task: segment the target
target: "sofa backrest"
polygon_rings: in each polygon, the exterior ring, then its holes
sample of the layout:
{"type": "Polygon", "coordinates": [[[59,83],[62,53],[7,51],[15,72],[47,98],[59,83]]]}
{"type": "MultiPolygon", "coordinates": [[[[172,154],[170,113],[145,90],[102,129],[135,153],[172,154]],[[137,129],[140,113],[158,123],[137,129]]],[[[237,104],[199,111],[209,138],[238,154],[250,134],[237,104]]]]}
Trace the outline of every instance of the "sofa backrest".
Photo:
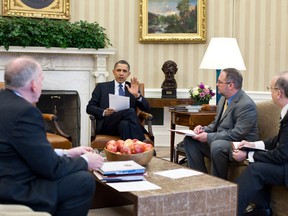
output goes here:
{"type": "Polygon", "coordinates": [[[267,101],[259,102],[256,103],[258,119],[259,141],[260,140],[264,140],[264,139],[273,137],[278,134],[279,130],[279,122],[281,109],[274,104],[272,100],[267,101]]]}

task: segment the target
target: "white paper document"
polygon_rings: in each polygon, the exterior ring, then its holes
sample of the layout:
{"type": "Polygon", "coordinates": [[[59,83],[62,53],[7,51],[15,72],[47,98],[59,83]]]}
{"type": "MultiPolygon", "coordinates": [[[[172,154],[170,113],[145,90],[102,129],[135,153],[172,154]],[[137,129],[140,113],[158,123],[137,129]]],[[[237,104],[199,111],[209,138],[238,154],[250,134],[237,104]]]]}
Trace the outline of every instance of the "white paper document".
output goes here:
{"type": "Polygon", "coordinates": [[[250,151],[266,151],[268,150],[264,149],[258,147],[254,147],[242,146],[243,147],[239,148],[239,146],[241,142],[232,142],[231,141],[233,150],[239,149],[239,150],[250,151]]]}
{"type": "Polygon", "coordinates": [[[204,173],[197,171],[188,169],[181,168],[177,169],[169,170],[157,172],[153,173],[159,175],[166,177],[172,178],[173,179],[177,179],[185,177],[187,177],[199,175],[204,173]]]}
{"type": "Polygon", "coordinates": [[[198,135],[192,130],[179,130],[175,129],[177,130],[170,129],[170,131],[171,131],[181,134],[188,136],[192,136],[191,137],[198,135]]]}
{"type": "Polygon", "coordinates": [[[120,111],[126,109],[128,109],[130,106],[130,98],[128,97],[122,96],[111,94],[109,94],[109,108],[111,108],[115,110],[116,111],[120,111]]]}
{"type": "Polygon", "coordinates": [[[153,190],[160,189],[162,188],[148,181],[137,181],[135,182],[126,182],[112,183],[108,183],[106,184],[120,192],[125,192],[138,191],[153,190]]]}

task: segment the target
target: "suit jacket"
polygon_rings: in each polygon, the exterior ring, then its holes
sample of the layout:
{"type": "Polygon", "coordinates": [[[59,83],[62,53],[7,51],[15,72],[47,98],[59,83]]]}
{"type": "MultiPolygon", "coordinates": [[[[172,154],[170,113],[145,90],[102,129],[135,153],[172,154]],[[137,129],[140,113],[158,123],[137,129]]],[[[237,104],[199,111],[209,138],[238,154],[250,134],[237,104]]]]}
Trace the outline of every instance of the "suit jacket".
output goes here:
{"type": "Polygon", "coordinates": [[[225,98],[221,97],[218,103],[217,109],[217,113],[214,120],[211,124],[207,126],[205,130],[208,134],[208,144],[214,140],[219,140],[239,141],[243,140],[254,141],[258,140],[259,135],[258,128],[257,113],[256,106],[254,102],[243,90],[239,90],[236,94],[233,99],[230,103],[225,113],[222,116],[223,107],[224,109],[225,98]]]}
{"type": "MultiPolygon", "coordinates": [[[[104,118],[103,113],[105,109],[109,107],[109,94],[114,94],[115,92],[115,87],[114,80],[112,81],[102,83],[98,83],[92,93],[92,97],[87,106],[86,109],[87,114],[90,114],[95,116],[97,120],[97,126],[96,130],[99,132],[102,126],[104,118]]],[[[129,97],[130,99],[130,108],[131,108],[135,109],[135,113],[137,106],[140,110],[144,111],[148,111],[149,109],[149,104],[147,100],[143,97],[141,102],[135,99],[135,98],[128,90],[126,86],[125,87],[125,96],[129,97]]],[[[131,86],[131,83],[127,82],[125,83],[131,86]]]]}
{"type": "Polygon", "coordinates": [[[54,209],[57,203],[57,199],[58,193],[56,185],[58,180],[62,177],[78,171],[88,169],[87,162],[82,158],[73,158],[61,157],[57,155],[46,138],[46,132],[44,126],[44,121],[41,112],[34,106],[21,97],[9,90],[0,90],[0,97],[0,164],[0,203],[18,203],[27,205],[35,210],[54,209]]]}
{"type": "Polygon", "coordinates": [[[286,113],[286,114],[280,123],[280,127],[278,135],[272,138],[264,140],[265,145],[265,149],[266,149],[270,150],[266,152],[262,151],[257,151],[255,152],[253,157],[255,161],[260,161],[262,162],[275,164],[284,165],[285,179],[285,183],[287,188],[288,186],[288,142],[287,144],[288,138],[288,113],[286,113]]]}

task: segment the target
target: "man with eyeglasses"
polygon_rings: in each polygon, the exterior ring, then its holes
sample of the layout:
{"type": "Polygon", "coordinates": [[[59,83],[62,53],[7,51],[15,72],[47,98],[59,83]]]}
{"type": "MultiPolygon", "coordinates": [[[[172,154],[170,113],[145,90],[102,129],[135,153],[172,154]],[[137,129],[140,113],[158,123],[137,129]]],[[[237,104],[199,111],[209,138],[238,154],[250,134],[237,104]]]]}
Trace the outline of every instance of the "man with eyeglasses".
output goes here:
{"type": "Polygon", "coordinates": [[[221,71],[217,83],[218,92],[222,95],[217,106],[217,113],[213,122],[207,126],[204,127],[199,125],[194,128],[194,131],[197,135],[193,137],[187,135],[184,139],[184,145],[189,167],[196,170],[207,173],[207,169],[204,161],[204,157],[207,157],[211,159],[211,174],[220,178],[227,179],[229,162],[233,161],[232,152],[231,141],[240,141],[245,139],[251,141],[257,140],[259,136],[258,129],[256,106],[252,99],[242,90],[242,84],[243,78],[240,72],[234,68],[226,68],[221,71]]]}
{"type": "Polygon", "coordinates": [[[269,139],[262,141],[252,142],[242,141],[239,146],[239,149],[244,146],[251,147],[256,147],[268,151],[252,151],[248,152],[242,150],[234,151],[233,156],[236,161],[244,161],[247,157],[250,163],[250,164],[236,181],[238,184],[238,215],[244,215],[242,214],[250,202],[255,203],[260,210],[265,208],[265,214],[262,210],[262,215],[272,215],[269,206],[270,206],[269,191],[267,188],[272,185],[284,185],[288,186],[288,114],[287,113],[288,109],[288,70],[273,77],[271,84],[268,88],[271,92],[271,96],[274,103],[276,105],[282,109],[280,114],[281,116],[280,127],[278,135],[269,139]]]}

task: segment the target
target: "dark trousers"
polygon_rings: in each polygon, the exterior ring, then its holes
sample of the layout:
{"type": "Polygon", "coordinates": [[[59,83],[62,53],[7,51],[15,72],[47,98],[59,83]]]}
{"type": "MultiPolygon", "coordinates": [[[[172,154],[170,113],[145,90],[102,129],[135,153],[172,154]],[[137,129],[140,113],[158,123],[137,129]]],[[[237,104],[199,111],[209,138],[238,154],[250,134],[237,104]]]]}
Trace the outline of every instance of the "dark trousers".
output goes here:
{"type": "Polygon", "coordinates": [[[238,184],[238,211],[237,215],[241,215],[243,213],[250,202],[254,203],[259,206],[261,206],[265,208],[269,208],[270,204],[269,187],[271,185],[284,185],[284,165],[279,165],[260,162],[256,162],[250,164],[236,181],[238,184]]]}
{"type": "Polygon", "coordinates": [[[119,136],[124,140],[129,139],[137,139],[143,141],[145,138],[143,130],[140,125],[138,117],[136,113],[135,109],[129,108],[131,109],[121,110],[123,111],[114,112],[111,116],[105,117],[100,133],[105,134],[119,136]]]}
{"type": "Polygon", "coordinates": [[[211,158],[211,174],[220,178],[227,179],[228,170],[230,161],[233,161],[231,149],[231,142],[224,140],[215,140],[210,144],[201,142],[192,138],[193,137],[186,136],[184,139],[184,146],[185,152],[187,157],[188,165],[191,168],[202,172],[207,173],[207,169],[205,163],[204,157],[211,158]]]}
{"type": "Polygon", "coordinates": [[[91,206],[95,191],[96,184],[94,176],[90,172],[86,171],[79,171],[63,177],[59,180],[57,185],[58,189],[58,199],[57,206],[55,210],[52,214],[54,216],[87,216],[89,209],[91,206]]]}

